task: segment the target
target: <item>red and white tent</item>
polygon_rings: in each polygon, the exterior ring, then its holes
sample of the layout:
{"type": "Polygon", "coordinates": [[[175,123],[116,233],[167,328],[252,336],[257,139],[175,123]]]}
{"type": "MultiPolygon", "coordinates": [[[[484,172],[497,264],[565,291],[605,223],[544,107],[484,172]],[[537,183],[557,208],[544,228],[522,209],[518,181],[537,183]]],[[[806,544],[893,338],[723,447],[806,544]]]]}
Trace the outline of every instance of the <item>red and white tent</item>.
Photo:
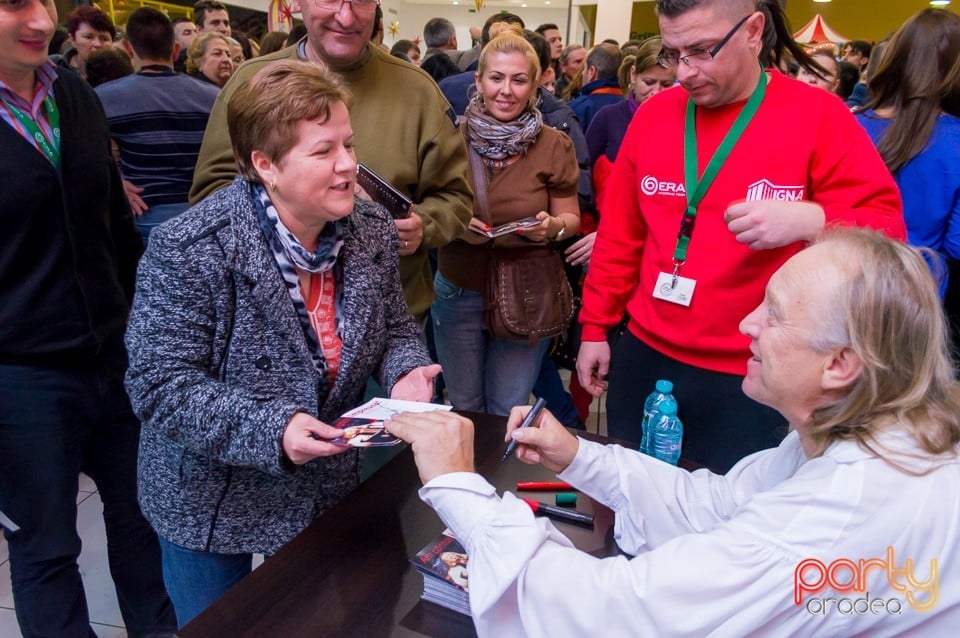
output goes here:
{"type": "Polygon", "coordinates": [[[820,14],[816,14],[810,22],[794,34],[794,39],[799,43],[803,44],[822,43],[822,42],[843,43],[849,42],[849,39],[839,34],[828,25],[820,14]]]}

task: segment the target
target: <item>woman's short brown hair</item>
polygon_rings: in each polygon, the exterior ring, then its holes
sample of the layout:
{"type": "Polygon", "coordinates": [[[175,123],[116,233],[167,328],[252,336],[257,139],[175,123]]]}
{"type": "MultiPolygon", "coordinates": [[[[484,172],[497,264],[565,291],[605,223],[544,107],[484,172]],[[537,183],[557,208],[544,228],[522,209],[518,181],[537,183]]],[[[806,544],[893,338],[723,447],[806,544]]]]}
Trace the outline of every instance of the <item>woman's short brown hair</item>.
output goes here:
{"type": "Polygon", "coordinates": [[[348,106],[352,97],[336,76],[324,68],[309,62],[287,60],[270,64],[238,87],[228,103],[228,127],[239,171],[246,179],[255,182],[262,182],[252,164],[251,153],[255,150],[263,152],[272,162],[279,164],[297,141],[296,128],[300,121],[327,121],[332,104],[340,102],[348,106]]]}

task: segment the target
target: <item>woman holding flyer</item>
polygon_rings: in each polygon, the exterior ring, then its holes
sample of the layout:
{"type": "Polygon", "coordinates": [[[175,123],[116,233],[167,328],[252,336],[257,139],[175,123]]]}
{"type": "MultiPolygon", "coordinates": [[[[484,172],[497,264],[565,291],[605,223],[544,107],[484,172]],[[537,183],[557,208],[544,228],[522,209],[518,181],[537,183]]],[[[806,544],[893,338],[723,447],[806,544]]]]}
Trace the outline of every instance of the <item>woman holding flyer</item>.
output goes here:
{"type": "Polygon", "coordinates": [[[229,106],[230,134],[241,172],[234,182],[155,231],[141,263],[127,337],[131,361],[126,384],[135,410],[143,422],[139,463],[140,507],[161,538],[165,582],[182,626],[251,570],[252,553],[271,554],[358,485],[360,461],[356,448],[331,442],[343,432],[329,424],[360,402],[368,376],[374,375],[392,398],[428,402],[439,366],[432,364],[400,290],[396,227],[382,206],[353,199],[356,165],[345,91],[333,76],[316,65],[290,61],[270,65],[237,90],[229,106]]]}
{"type": "Polygon", "coordinates": [[[474,218],[462,237],[438,250],[439,262],[435,283],[436,297],[432,310],[438,357],[443,367],[449,400],[456,409],[506,415],[513,405],[526,404],[551,338],[564,330],[572,312],[570,305],[558,322],[556,312],[533,316],[570,291],[557,254],[550,243],[575,234],[580,224],[577,198],[578,166],[570,139],[544,124],[535,105],[540,70],[537,55],[518,30],[504,32],[491,40],[481,52],[476,79],[477,92],[466,109],[462,130],[471,153],[474,218]],[[519,317],[524,325],[518,329],[513,319],[519,317]]]}

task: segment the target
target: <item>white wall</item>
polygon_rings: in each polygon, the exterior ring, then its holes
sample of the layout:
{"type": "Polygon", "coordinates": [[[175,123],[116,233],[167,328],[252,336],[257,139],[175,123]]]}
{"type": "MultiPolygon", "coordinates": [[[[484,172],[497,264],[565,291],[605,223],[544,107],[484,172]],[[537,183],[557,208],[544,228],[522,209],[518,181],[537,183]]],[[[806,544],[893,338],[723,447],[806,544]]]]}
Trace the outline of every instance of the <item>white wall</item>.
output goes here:
{"type": "MultiPolygon", "coordinates": [[[[398,39],[413,39],[418,36],[422,37],[423,26],[433,17],[443,17],[449,19],[456,26],[459,49],[464,50],[470,48],[469,26],[481,27],[488,17],[501,11],[502,7],[485,8],[478,12],[471,13],[467,11],[475,5],[469,0],[463,0],[461,5],[411,3],[400,0],[383,0],[385,34],[384,43],[389,48],[398,39]],[[399,22],[399,32],[395,37],[390,33],[389,26],[394,21],[399,22]],[[392,13],[391,9],[397,10],[397,14],[392,13]]],[[[553,23],[559,26],[562,33],[566,31],[567,9],[565,2],[562,7],[554,9],[542,8],[517,8],[513,12],[520,16],[528,29],[534,29],[542,23],[553,23]]],[[[421,42],[421,50],[426,51],[426,45],[421,42]]]]}

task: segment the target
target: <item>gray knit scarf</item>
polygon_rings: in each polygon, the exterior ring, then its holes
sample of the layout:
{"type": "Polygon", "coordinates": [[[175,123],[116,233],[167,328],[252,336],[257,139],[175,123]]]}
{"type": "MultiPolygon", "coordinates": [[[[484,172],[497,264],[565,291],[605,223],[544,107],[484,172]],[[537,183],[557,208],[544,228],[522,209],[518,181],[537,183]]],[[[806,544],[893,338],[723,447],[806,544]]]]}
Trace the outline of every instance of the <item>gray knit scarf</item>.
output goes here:
{"type": "Polygon", "coordinates": [[[469,143],[484,160],[500,161],[516,155],[523,155],[542,129],[542,116],[539,110],[532,106],[523,111],[515,120],[503,122],[493,117],[486,111],[482,95],[478,92],[471,99],[465,111],[465,119],[469,143]]]}

